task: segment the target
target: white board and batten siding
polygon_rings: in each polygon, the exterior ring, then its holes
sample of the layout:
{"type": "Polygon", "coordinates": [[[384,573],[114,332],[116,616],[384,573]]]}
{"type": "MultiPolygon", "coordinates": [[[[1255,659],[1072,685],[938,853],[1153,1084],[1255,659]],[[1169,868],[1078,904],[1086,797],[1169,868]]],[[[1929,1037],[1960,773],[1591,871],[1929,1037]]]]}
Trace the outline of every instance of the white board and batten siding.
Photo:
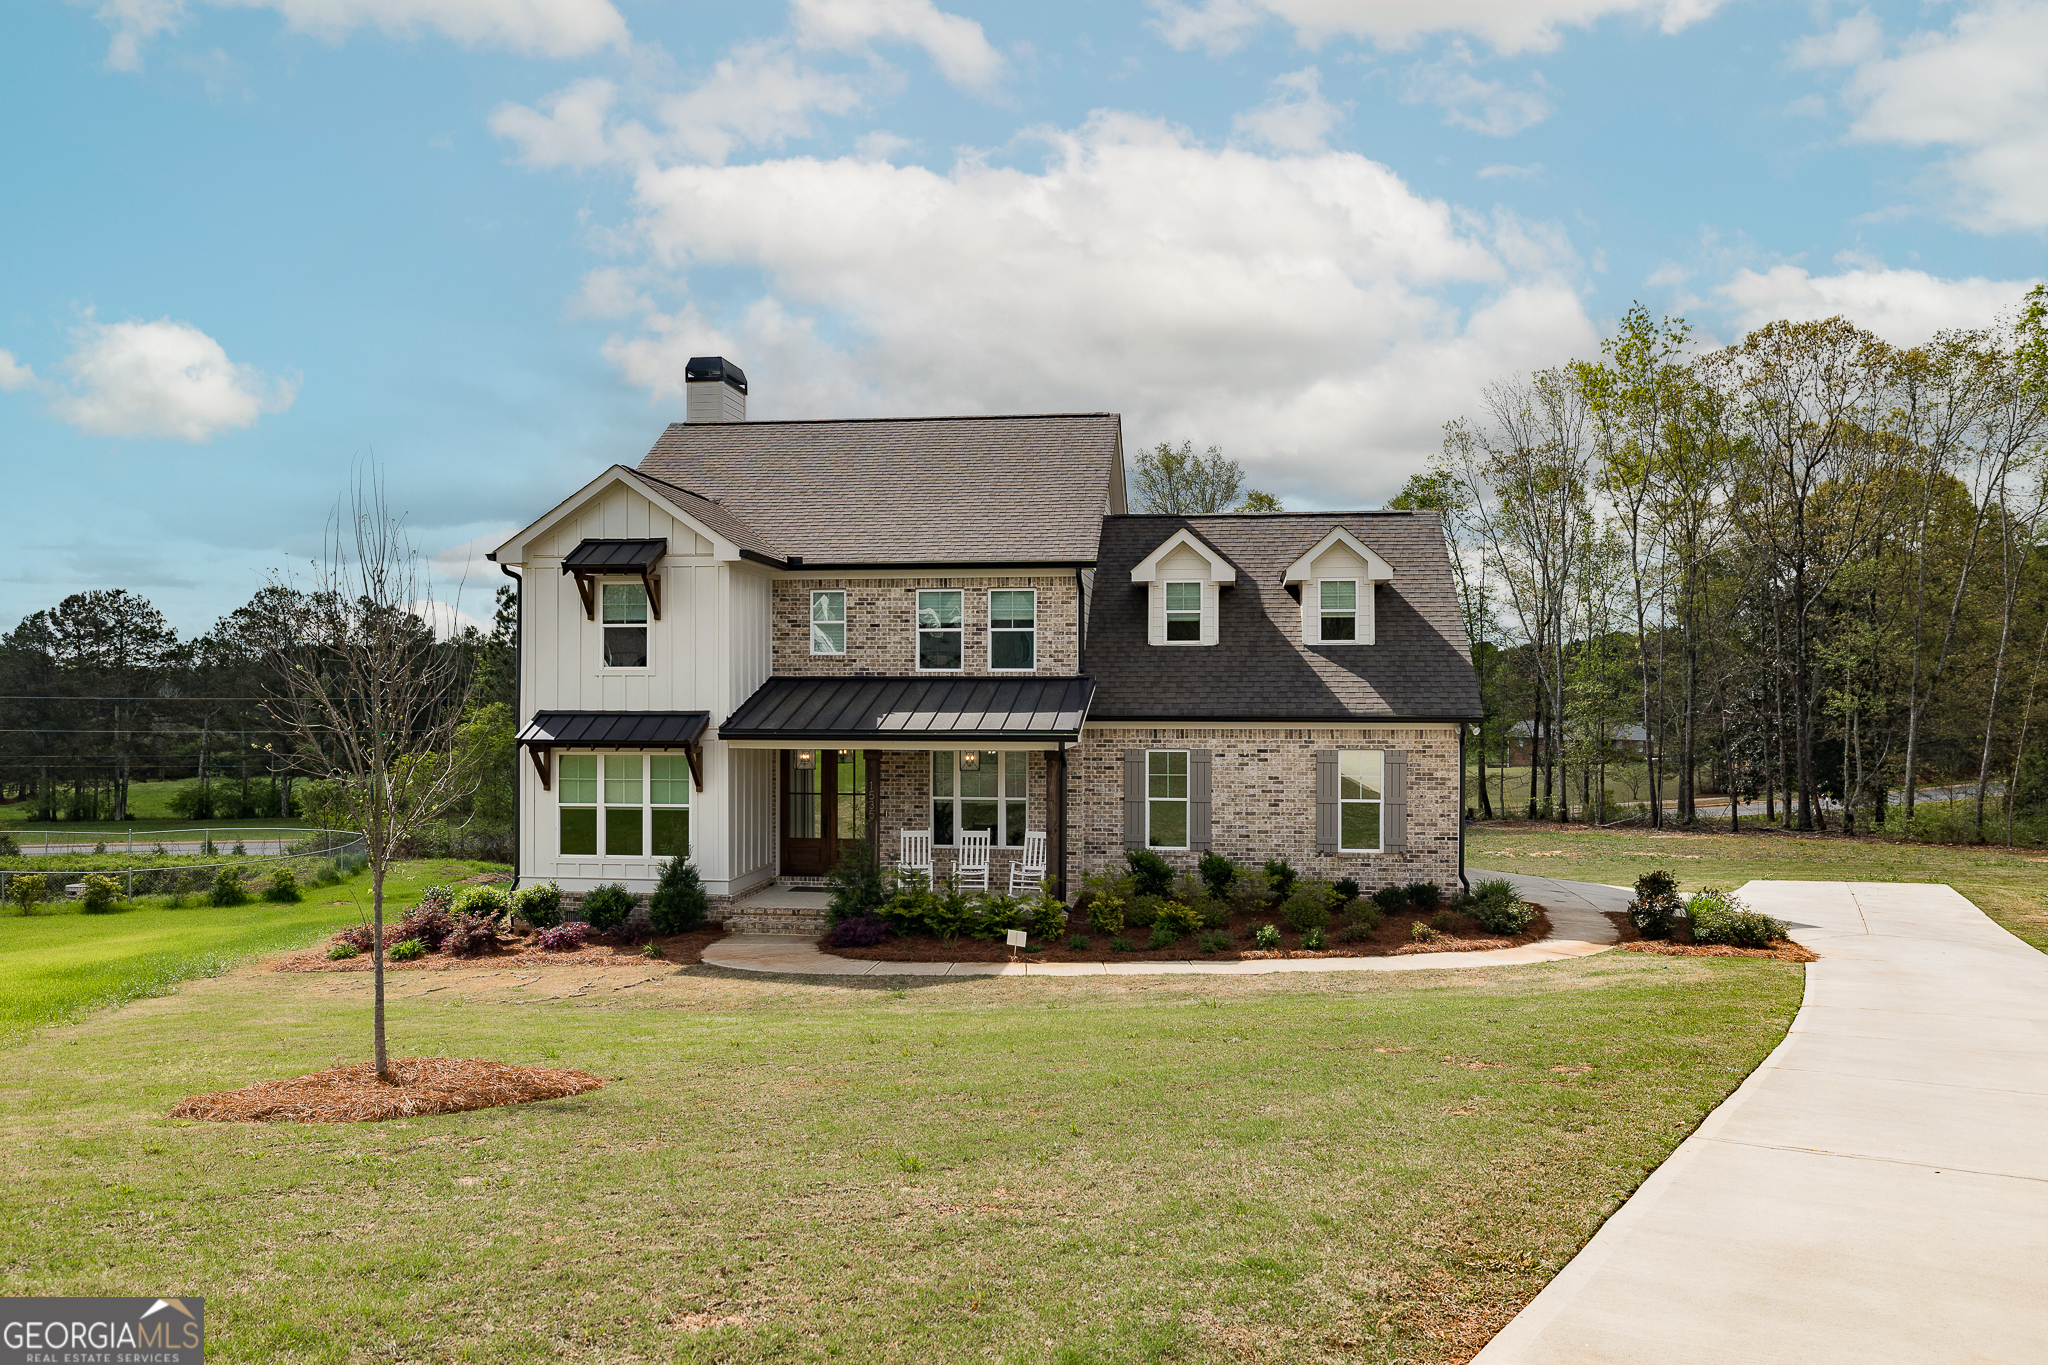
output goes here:
{"type": "MultiPolygon", "coordinates": [[[[714,726],[766,680],[772,667],[770,578],[744,562],[719,558],[713,540],[664,505],[623,483],[599,489],[524,544],[521,724],[539,710],[632,711],[706,710],[714,726]],[[608,670],[602,663],[602,611],[588,616],[572,575],[561,573],[562,559],[584,539],[641,539],[666,538],[668,552],[658,567],[662,614],[648,622],[648,667],[608,670]]],[[[704,791],[691,793],[692,855],[712,893],[728,893],[773,875],[774,755],[728,751],[713,730],[703,741],[704,791]]],[[[521,756],[522,877],[555,880],[571,891],[616,881],[643,892],[653,885],[660,859],[560,858],[556,793],[542,789],[530,762],[521,756]]],[[[631,574],[604,581],[638,582],[631,574]]]]}

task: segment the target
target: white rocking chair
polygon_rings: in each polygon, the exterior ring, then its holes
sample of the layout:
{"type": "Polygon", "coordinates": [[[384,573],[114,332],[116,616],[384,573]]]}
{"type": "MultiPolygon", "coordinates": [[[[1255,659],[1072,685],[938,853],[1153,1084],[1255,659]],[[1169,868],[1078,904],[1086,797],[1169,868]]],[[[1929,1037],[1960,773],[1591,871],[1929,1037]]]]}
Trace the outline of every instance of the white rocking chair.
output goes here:
{"type": "Polygon", "coordinates": [[[931,829],[901,831],[901,845],[898,867],[899,872],[917,872],[922,874],[929,884],[933,877],[933,838],[931,829]]]}
{"type": "Polygon", "coordinates": [[[1040,891],[1048,869],[1047,848],[1047,834],[1043,831],[1027,831],[1021,858],[1011,865],[1009,893],[1014,896],[1023,891],[1040,891]]]}
{"type": "Polygon", "coordinates": [[[991,854],[991,834],[987,831],[966,831],[959,835],[959,850],[955,871],[956,883],[963,889],[977,889],[987,892],[990,888],[991,854]]]}

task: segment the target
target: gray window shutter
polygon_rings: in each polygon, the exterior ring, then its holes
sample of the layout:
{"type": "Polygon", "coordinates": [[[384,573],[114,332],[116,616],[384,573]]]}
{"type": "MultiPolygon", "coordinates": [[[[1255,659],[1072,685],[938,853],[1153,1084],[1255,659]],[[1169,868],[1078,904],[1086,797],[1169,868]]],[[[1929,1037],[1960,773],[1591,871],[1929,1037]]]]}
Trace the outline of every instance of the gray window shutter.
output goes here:
{"type": "Polygon", "coordinates": [[[1383,755],[1385,792],[1383,798],[1383,849],[1392,852],[1405,852],[1408,846],[1407,758],[1405,751],[1387,750],[1383,755]]]}
{"type": "Polygon", "coordinates": [[[1212,760],[1211,750],[1191,750],[1189,754],[1189,849],[1206,853],[1211,847],[1211,816],[1212,760]]]}
{"type": "Polygon", "coordinates": [[[1338,755],[1336,751],[1319,751],[1315,754],[1316,772],[1315,786],[1317,851],[1322,854],[1336,854],[1339,850],[1340,828],[1338,755]]]}
{"type": "Polygon", "coordinates": [[[1124,755],[1124,844],[1126,848],[1141,848],[1146,846],[1146,803],[1147,791],[1146,750],[1125,750],[1124,755]]]}

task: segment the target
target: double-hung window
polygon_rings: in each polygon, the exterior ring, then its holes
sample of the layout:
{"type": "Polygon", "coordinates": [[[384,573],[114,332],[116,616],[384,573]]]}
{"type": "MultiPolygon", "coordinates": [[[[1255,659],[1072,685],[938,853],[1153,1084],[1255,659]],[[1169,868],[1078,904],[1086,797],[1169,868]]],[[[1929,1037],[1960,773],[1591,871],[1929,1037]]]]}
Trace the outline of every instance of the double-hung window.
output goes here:
{"type": "Polygon", "coordinates": [[[917,592],[917,665],[920,671],[956,671],[961,669],[963,660],[962,590],[935,590],[917,592]]]}
{"type": "Polygon", "coordinates": [[[1322,642],[1351,642],[1357,639],[1357,603],[1358,585],[1355,580],[1322,580],[1318,582],[1320,614],[1319,637],[1322,642]]]}
{"type": "Polygon", "coordinates": [[[1147,754],[1147,844],[1156,848],[1178,849],[1187,847],[1189,824],[1189,755],[1187,751],[1152,751],[1147,754]]]}
{"type": "Polygon", "coordinates": [[[1022,847],[1027,826],[1028,754],[1024,752],[972,751],[933,751],[932,758],[933,844],[955,846],[960,832],[989,831],[993,847],[1022,847]]]}
{"type": "Polygon", "coordinates": [[[602,633],[603,665],[607,668],[644,668],[648,666],[648,600],[646,587],[639,583],[609,583],[602,585],[602,633]]]}
{"type": "Polygon", "coordinates": [[[845,592],[836,590],[811,592],[811,654],[816,655],[844,655],[846,650],[845,592]]]}
{"type": "Polygon", "coordinates": [[[993,670],[1030,670],[1035,668],[1035,589],[991,590],[989,597],[989,667],[993,670]]]}
{"type": "Polygon", "coordinates": [[[1164,584],[1165,600],[1165,638],[1170,642],[1200,642],[1201,635],[1202,585],[1198,582],[1168,582],[1164,584]]]}
{"type": "Polygon", "coordinates": [[[1382,805],[1384,789],[1384,756],[1379,750],[1352,750],[1339,753],[1339,848],[1344,851],[1378,852],[1382,845],[1382,805]]]}
{"type": "Polygon", "coordinates": [[[556,757],[557,776],[559,848],[561,856],[598,856],[617,857],[683,857],[689,854],[689,810],[692,781],[685,756],[664,754],[567,754],[556,757]]]}

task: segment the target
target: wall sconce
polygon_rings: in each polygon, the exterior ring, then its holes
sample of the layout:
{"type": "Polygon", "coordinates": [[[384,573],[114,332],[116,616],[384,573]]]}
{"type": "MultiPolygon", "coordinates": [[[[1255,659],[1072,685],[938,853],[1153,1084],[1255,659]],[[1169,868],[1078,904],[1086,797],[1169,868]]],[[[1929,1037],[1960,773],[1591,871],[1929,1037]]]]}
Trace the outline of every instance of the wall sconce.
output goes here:
{"type": "Polygon", "coordinates": [[[964,772],[975,772],[980,770],[981,764],[981,756],[979,751],[965,751],[960,754],[959,761],[960,769],[964,772]]]}
{"type": "Polygon", "coordinates": [[[812,751],[799,751],[795,754],[794,763],[795,769],[801,771],[812,771],[816,765],[816,754],[812,751]]]}

